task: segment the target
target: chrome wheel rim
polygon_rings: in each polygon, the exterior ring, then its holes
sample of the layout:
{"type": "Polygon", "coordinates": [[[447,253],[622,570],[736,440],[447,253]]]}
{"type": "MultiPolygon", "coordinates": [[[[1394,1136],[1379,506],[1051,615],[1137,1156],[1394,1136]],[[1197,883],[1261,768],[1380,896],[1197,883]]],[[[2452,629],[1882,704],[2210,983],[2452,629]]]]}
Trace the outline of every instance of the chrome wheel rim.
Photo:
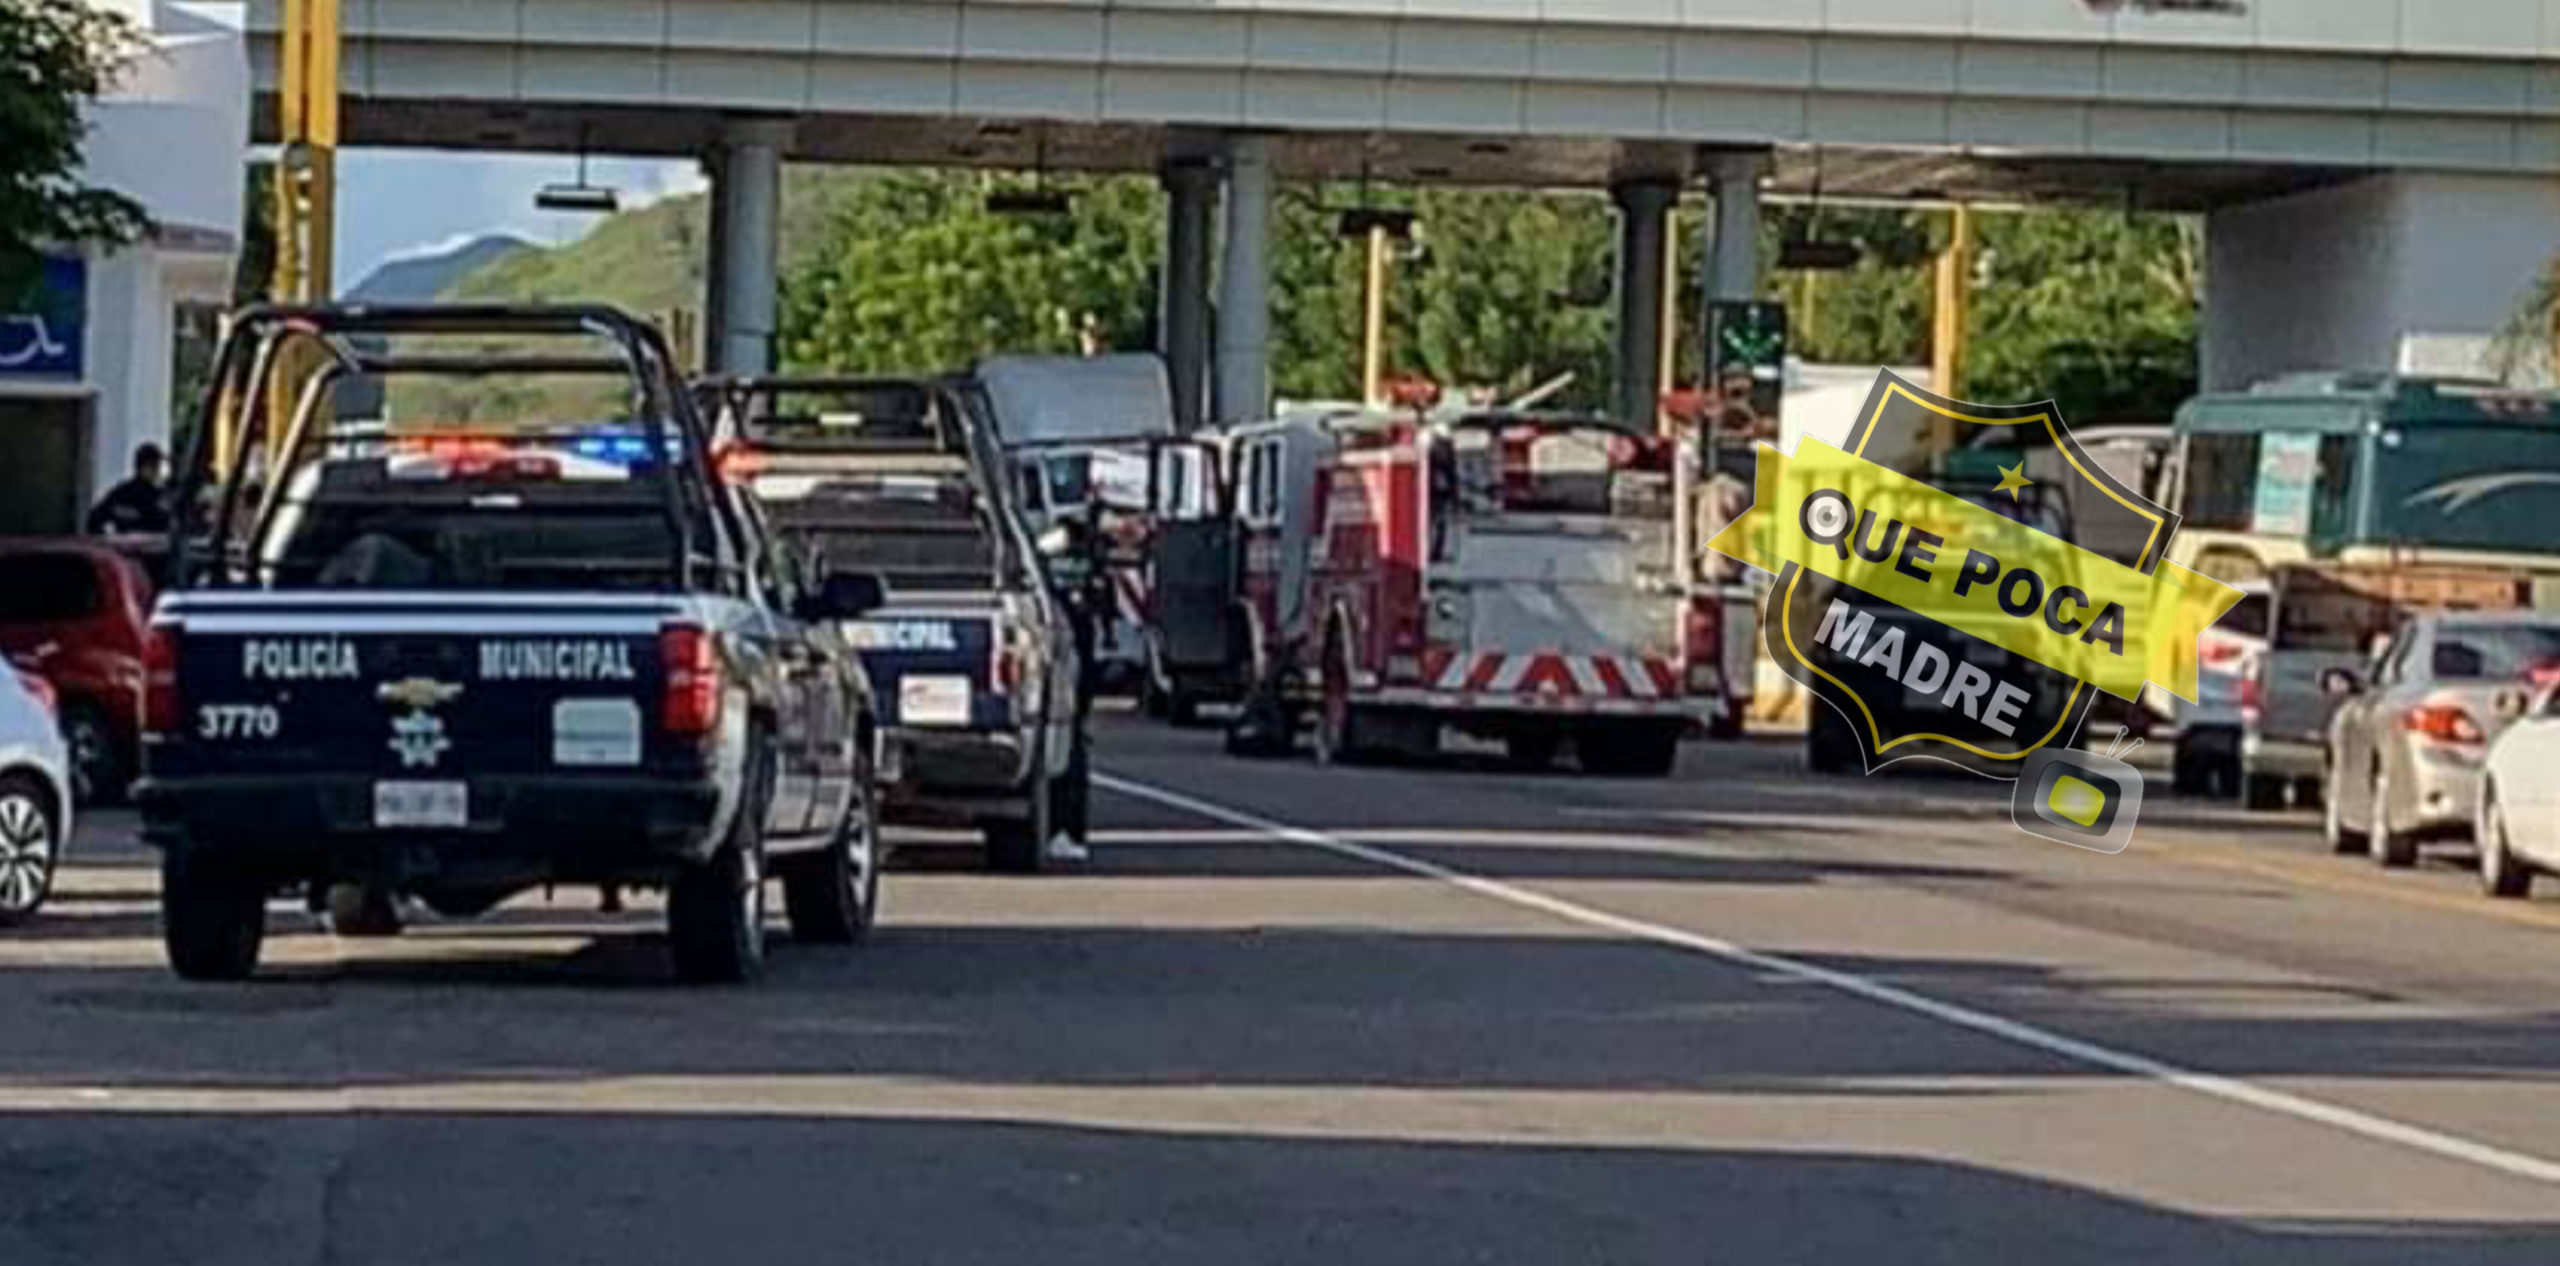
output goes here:
{"type": "Polygon", "coordinates": [[[0,797],[0,911],[19,915],[32,911],[41,903],[49,890],[55,857],[53,825],[41,806],[24,793],[0,797]]]}

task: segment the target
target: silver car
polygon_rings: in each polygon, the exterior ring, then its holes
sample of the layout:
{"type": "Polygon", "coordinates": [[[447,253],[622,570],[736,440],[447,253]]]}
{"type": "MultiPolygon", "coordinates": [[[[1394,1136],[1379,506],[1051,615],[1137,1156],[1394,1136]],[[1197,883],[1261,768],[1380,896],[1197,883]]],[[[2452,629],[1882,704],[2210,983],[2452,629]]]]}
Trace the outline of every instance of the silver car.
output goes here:
{"type": "Polygon", "coordinates": [[[2365,669],[2330,669],[2321,684],[2337,701],[2326,735],[2326,835],[2339,853],[2366,851],[2383,866],[2410,866],[2425,840],[2470,837],[2483,763],[2491,741],[2526,710],[2539,689],[2560,677],[2560,616],[2530,613],[2450,613],[2420,616],[2404,623],[2365,669]]]}

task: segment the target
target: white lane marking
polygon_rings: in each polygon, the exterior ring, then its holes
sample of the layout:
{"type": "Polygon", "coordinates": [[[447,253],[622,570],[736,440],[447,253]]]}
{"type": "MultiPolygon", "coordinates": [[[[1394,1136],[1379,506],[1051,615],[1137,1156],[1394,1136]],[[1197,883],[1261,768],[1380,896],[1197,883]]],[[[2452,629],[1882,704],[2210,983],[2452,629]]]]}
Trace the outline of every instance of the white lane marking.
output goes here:
{"type": "Polygon", "coordinates": [[[2560,1185],[2560,1162],[2307,1097],[2109,1047],[1846,972],[1749,948],[1729,941],[1616,914],[1396,852],[1289,825],[1154,786],[1096,772],[1094,781],[1109,790],[1220,822],[1261,831],[1270,838],[1446,883],[1486,898],[1633,939],[1686,950],[1776,976],[1814,984],[2086,1065],[2156,1081],[2185,1091],[2323,1125],[2372,1140],[2543,1183],[2560,1185]]]}

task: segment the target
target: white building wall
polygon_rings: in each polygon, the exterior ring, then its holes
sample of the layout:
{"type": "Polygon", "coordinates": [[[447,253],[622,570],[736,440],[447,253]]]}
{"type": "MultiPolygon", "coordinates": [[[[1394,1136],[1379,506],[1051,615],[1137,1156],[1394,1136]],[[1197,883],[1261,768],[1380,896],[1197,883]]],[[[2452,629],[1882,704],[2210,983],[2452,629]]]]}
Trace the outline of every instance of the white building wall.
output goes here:
{"type": "Polygon", "coordinates": [[[251,84],[242,5],[182,3],[172,0],[96,0],[100,7],[121,10],[149,31],[151,47],[89,112],[91,131],[83,148],[83,180],[134,198],[155,226],[155,239],[89,258],[84,370],[94,403],[85,486],[92,497],[128,473],[132,449],[145,442],[166,445],[170,437],[175,303],[226,300],[243,209],[251,84]]]}
{"type": "Polygon", "coordinates": [[[2215,212],[2208,217],[2202,373],[2207,390],[2234,389],[2293,370],[2365,369],[2451,375],[2490,375],[2494,338],[2516,312],[2534,276],[2560,249],[2560,187],[2530,178],[2402,173],[2374,177],[2348,185],[2215,212]]]}

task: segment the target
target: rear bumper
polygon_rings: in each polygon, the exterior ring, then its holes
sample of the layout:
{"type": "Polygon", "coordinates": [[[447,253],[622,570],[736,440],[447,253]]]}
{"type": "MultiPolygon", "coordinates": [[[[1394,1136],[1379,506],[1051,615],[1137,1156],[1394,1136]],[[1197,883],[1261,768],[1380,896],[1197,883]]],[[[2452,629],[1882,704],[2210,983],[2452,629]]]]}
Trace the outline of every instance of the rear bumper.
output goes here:
{"type": "Polygon", "coordinates": [[[2244,732],[2242,740],[2242,759],[2245,773],[2250,776],[2270,776],[2288,778],[2318,777],[2324,775],[2325,745],[2318,739],[2294,739],[2268,735],[2261,732],[2244,732]]]}
{"type": "Polygon", "coordinates": [[[146,842],[167,852],[213,852],[257,862],[277,874],[498,883],[661,878],[685,863],[706,860],[717,848],[722,807],[719,785],[707,778],[577,777],[487,777],[469,780],[470,826],[457,829],[393,829],[374,826],[372,776],[254,776],[146,779],[134,789],[146,842]]]}
{"type": "Polygon", "coordinates": [[[2405,763],[2406,777],[2393,777],[2389,790],[2395,801],[2388,814],[2396,827],[2414,834],[2429,836],[2469,835],[2474,828],[2482,769],[2479,758],[2456,752],[2433,750],[2420,746],[2405,763]]]}
{"type": "Polygon", "coordinates": [[[965,825],[981,817],[1020,813],[1026,800],[1022,791],[1032,769],[1022,737],[1012,731],[941,730],[897,727],[885,735],[898,776],[885,790],[884,805],[890,821],[918,825],[965,825]]]}
{"type": "Polygon", "coordinates": [[[1487,716],[1596,717],[1653,719],[1706,722],[1724,713],[1726,703],[1719,697],[1684,696],[1676,699],[1659,699],[1444,691],[1421,688],[1392,686],[1355,693],[1355,703],[1413,710],[1462,713],[1487,716]]]}

